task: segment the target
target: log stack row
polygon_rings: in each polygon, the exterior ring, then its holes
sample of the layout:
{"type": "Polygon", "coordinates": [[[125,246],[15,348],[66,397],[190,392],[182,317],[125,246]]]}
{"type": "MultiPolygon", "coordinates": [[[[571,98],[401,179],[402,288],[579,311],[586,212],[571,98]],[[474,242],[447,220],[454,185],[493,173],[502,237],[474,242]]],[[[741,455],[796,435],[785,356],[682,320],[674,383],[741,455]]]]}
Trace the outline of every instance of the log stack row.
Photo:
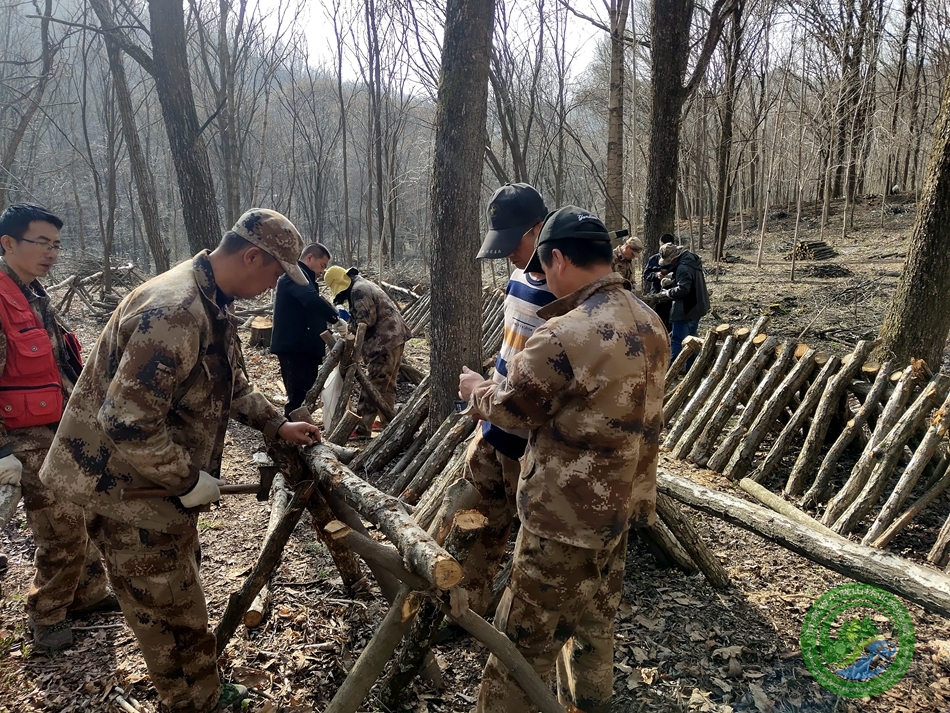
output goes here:
{"type": "MultiPolygon", "coordinates": [[[[950,425],[950,376],[932,373],[920,360],[902,369],[868,360],[876,342],[861,340],[850,354],[841,357],[766,335],[766,317],[749,328],[734,329],[725,324],[711,330],[701,339],[687,339],[683,352],[669,368],[664,413],[667,425],[663,446],[672,457],[714,470],[737,482],[745,478],[760,485],[775,487],[788,502],[816,511],[821,524],[838,535],[858,535],[864,545],[883,548],[950,487],[950,475],[947,436],[950,425]],[[861,454],[851,468],[841,467],[846,450],[861,454]],[[778,472],[789,467],[784,483],[773,483],[778,472]],[[684,372],[685,364],[692,358],[693,366],[684,372]]],[[[927,561],[942,568],[950,562],[950,517],[931,548],[927,561]]]]}
{"type": "Polygon", "coordinates": [[[837,256],[837,252],[833,248],[823,241],[798,241],[792,249],[785,256],[784,260],[823,260],[832,258],[837,256]]]}

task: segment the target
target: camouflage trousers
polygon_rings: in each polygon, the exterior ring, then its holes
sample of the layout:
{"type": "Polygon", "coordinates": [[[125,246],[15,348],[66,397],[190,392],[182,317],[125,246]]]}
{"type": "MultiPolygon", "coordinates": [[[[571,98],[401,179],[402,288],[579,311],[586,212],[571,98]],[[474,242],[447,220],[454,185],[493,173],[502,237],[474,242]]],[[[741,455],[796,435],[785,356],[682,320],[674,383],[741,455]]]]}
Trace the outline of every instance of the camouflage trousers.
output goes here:
{"type": "Polygon", "coordinates": [[[480,616],[484,614],[491,596],[491,588],[500,563],[503,557],[514,520],[517,516],[515,496],[520,470],[520,462],[502,455],[484,438],[480,423],[465,455],[464,477],[475,486],[482,498],[475,508],[487,518],[487,523],[480,533],[464,564],[465,575],[461,585],[468,593],[469,608],[480,616]]]}
{"type": "Polygon", "coordinates": [[[153,684],[158,692],[163,706],[170,710],[203,713],[215,709],[220,693],[220,682],[216,664],[216,639],[209,627],[205,597],[199,579],[198,564],[199,548],[197,528],[182,535],[143,529],[87,512],[87,530],[103,552],[110,580],[127,622],[137,639],[153,684]]]}
{"type": "MultiPolygon", "coordinates": [[[[397,378],[405,346],[401,344],[391,350],[364,355],[364,363],[369,381],[373,384],[390,407],[395,407],[397,378]]],[[[375,403],[369,396],[364,388],[361,392],[357,405],[357,413],[361,418],[365,429],[370,430],[378,414],[383,425],[389,422],[379,412],[375,403]]]]}
{"type": "MultiPolygon", "coordinates": [[[[522,528],[517,539],[511,582],[495,612],[495,627],[504,632],[544,681],[556,667],[559,699],[563,705],[572,704],[585,713],[608,713],[613,687],[614,622],[621,597],[627,541],[626,532],[612,549],[586,550],[536,536],[522,528]]],[[[527,713],[537,710],[497,658],[491,655],[485,667],[476,710],[480,713],[527,713]]]]}
{"type": "Polygon", "coordinates": [[[110,594],[99,552],[85,534],[83,508],[71,502],[57,499],[53,492],[39,480],[38,474],[51,444],[55,430],[47,425],[12,430],[8,433],[13,445],[13,453],[22,463],[21,485],[27,522],[33,533],[35,549],[34,558],[35,572],[26,604],[26,613],[37,625],[51,625],[64,621],[69,610],[81,608],[97,602],[110,594]]]}

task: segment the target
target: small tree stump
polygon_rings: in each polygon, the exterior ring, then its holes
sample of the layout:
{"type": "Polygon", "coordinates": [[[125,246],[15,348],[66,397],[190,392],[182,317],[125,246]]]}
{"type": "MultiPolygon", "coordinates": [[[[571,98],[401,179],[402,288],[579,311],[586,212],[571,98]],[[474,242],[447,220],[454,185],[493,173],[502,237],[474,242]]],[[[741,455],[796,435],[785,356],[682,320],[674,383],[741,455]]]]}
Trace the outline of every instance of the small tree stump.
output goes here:
{"type": "Polygon", "coordinates": [[[262,316],[258,316],[253,319],[250,326],[251,332],[249,346],[266,348],[270,346],[271,342],[273,326],[273,322],[270,317],[262,316]]]}

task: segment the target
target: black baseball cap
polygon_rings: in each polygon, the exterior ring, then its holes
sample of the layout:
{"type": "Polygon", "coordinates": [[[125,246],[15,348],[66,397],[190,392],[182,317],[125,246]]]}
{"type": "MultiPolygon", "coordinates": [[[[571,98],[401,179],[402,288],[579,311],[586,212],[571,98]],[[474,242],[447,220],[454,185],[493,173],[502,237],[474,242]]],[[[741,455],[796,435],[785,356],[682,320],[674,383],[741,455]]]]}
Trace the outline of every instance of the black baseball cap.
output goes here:
{"type": "Polygon", "coordinates": [[[488,230],[477,255],[477,259],[503,259],[512,253],[527,230],[546,217],[548,210],[541,196],[536,189],[525,183],[517,183],[503,185],[493,193],[487,211],[488,230]]]}
{"type": "Polygon", "coordinates": [[[566,239],[585,240],[610,243],[611,237],[603,222],[595,215],[586,210],[576,206],[570,205],[561,208],[548,214],[542,227],[535,245],[535,251],[525,268],[525,272],[539,273],[543,272],[537,249],[543,243],[566,239]]]}

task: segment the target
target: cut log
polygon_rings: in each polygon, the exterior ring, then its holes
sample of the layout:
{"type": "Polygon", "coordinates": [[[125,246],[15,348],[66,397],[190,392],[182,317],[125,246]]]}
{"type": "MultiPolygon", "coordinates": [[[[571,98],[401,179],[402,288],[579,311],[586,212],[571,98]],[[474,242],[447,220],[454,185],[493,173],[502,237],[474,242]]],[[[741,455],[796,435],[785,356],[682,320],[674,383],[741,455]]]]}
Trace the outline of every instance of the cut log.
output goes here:
{"type": "Polygon", "coordinates": [[[823,501],[824,493],[834,474],[836,465],[844,451],[861,432],[871,415],[875,412],[889,380],[891,369],[891,362],[887,361],[883,366],[878,368],[874,383],[865,401],[851,419],[847,422],[846,426],[826,454],[822,462],[815,480],[800,502],[801,507],[810,507],[823,501]]]}
{"type": "Polygon", "coordinates": [[[356,531],[348,525],[335,519],[323,529],[329,538],[340,542],[360,556],[369,564],[377,565],[389,572],[402,583],[415,590],[427,590],[432,586],[426,579],[415,574],[406,569],[399,553],[394,547],[375,541],[370,537],[356,531]]]}
{"type": "MultiPolygon", "coordinates": [[[[414,621],[380,689],[380,699],[386,709],[395,710],[402,699],[405,691],[419,671],[434,642],[444,616],[436,600],[428,599],[422,603],[414,621]]],[[[457,560],[464,563],[479,534],[487,523],[487,518],[476,511],[468,510],[456,513],[453,525],[444,545],[446,551],[457,560]]]]}
{"type": "Polygon", "coordinates": [[[862,544],[870,544],[888,527],[908,498],[923,472],[925,466],[934,455],[940,442],[945,438],[950,427],[950,397],[948,397],[931,419],[926,434],[915,450],[914,454],[868,532],[862,540],[862,544]]]}
{"type": "Polygon", "coordinates": [[[932,569],[918,565],[901,557],[853,543],[844,539],[834,539],[762,506],[749,503],[734,496],[706,488],[661,469],[658,473],[658,490],[678,501],[724,520],[778,544],[823,566],[860,582],[875,585],[918,604],[931,611],[946,617],[950,616],[950,577],[932,569]]]}
{"type": "Polygon", "coordinates": [[[690,396],[694,388],[698,385],[715,357],[715,348],[720,335],[714,330],[710,330],[705,339],[701,350],[686,375],[671,394],[667,391],[667,397],[664,401],[664,423],[669,424],[673,416],[690,396]]]}
{"type": "Polygon", "coordinates": [[[448,589],[458,583],[462,575],[461,566],[444,551],[432,538],[419,528],[397,500],[391,496],[381,492],[354,474],[320,445],[304,448],[304,460],[319,481],[342,498],[365,518],[376,525],[380,530],[400,551],[408,568],[440,589],[448,589]]]}
{"type": "MultiPolygon", "coordinates": [[[[878,444],[896,423],[909,398],[914,378],[914,366],[908,366],[901,372],[894,372],[900,376],[878,420],[874,430],[857,462],[852,469],[850,476],[835,496],[828,503],[821,522],[830,527],[835,521],[852,503],[862,490],[874,466],[876,458],[874,452],[878,444]]],[[[889,379],[893,381],[893,373],[889,379]]]]}
{"type": "Polygon", "coordinates": [[[764,379],[760,381],[752,395],[746,403],[744,409],[730,432],[709,458],[704,463],[702,455],[696,462],[718,472],[722,472],[742,438],[746,433],[767,400],[787,372],[795,357],[794,350],[789,344],[785,343],[776,361],[764,379]]]}
{"type": "Polygon", "coordinates": [[[215,629],[216,645],[216,656],[220,656],[229,642],[248,607],[270,578],[284,548],[310,498],[315,491],[315,482],[305,481],[297,485],[293,498],[277,526],[265,540],[259,557],[240,590],[230,595],[227,606],[215,629]]]}
{"type": "Polygon", "coordinates": [[[837,532],[844,534],[850,533],[877,502],[894,470],[907,442],[918,429],[931,410],[945,397],[950,386],[950,376],[939,374],[931,381],[918,396],[915,401],[873,451],[875,462],[870,475],[861,492],[855,499],[830,526],[837,532]]]}
{"type": "MultiPolygon", "coordinates": [[[[347,409],[338,420],[334,422],[333,429],[329,434],[325,436],[325,440],[330,444],[341,446],[347,442],[354,429],[361,421],[360,417],[351,410],[347,409]]],[[[355,364],[352,369],[359,369],[355,364]]]]}
{"type": "Polygon", "coordinates": [[[877,341],[863,340],[858,342],[854,350],[842,364],[840,370],[829,379],[818,403],[808,433],[787,481],[784,492],[787,497],[800,496],[804,490],[807,480],[814,470],[820,451],[823,446],[833,414],[853,377],[861,368],[871,350],[877,346],[877,341]]]}
{"type": "Polygon", "coordinates": [[[454,427],[464,420],[472,420],[468,417],[464,417],[456,413],[450,413],[442,422],[432,435],[426,440],[425,444],[418,454],[406,467],[390,488],[390,493],[395,495],[402,492],[435,451],[441,446],[454,427]]]}
{"type": "MultiPolygon", "coordinates": [[[[685,432],[694,418],[702,408],[725,375],[736,345],[736,339],[730,335],[725,340],[713,366],[696,391],[682,410],[674,423],[669,427],[668,432],[663,444],[664,449],[672,450],[685,432]]],[[[669,413],[670,418],[675,414],[669,413]]],[[[666,411],[663,415],[666,419],[666,411]]]]}
{"type": "Polygon", "coordinates": [[[327,548],[340,574],[343,586],[349,592],[362,579],[362,575],[358,560],[353,552],[340,543],[329,538],[324,532],[324,527],[335,519],[336,515],[331,509],[319,486],[313,493],[307,503],[307,508],[311,515],[313,528],[316,532],[318,537],[327,548]]]}
{"type": "Polygon", "coordinates": [[[773,358],[778,341],[777,337],[769,337],[759,345],[756,355],[741,367],[741,371],[731,370],[718,394],[711,400],[707,409],[709,416],[700,415],[681,440],[679,446],[685,442],[686,447],[682,451],[689,450],[689,459],[698,465],[705,465],[715,442],[737,407],[743,395],[748,391],[768,362],[773,358]],[[700,430],[699,424],[704,424],[700,430]]]}
{"type": "Polygon", "coordinates": [[[823,392],[831,376],[840,364],[840,358],[832,355],[813,381],[796,411],[780,433],[766,457],[751,477],[755,481],[760,483],[766,481],[785,455],[793,440],[817,406],[823,392]]]}
{"type": "Polygon", "coordinates": [[[938,498],[942,493],[950,487],[950,470],[945,469],[940,480],[931,485],[921,497],[886,529],[870,546],[878,548],[884,548],[919,514],[938,498]]]}
{"type": "Polygon", "coordinates": [[[847,540],[798,509],[792,504],[749,478],[744,478],[738,482],[739,487],[767,507],[779,513],[792,520],[811,528],[827,537],[838,540],[847,540]]]}
{"type": "Polygon", "coordinates": [[[410,363],[404,358],[400,364],[399,374],[407,381],[418,386],[427,375],[410,363]]]}
{"type": "MultiPolygon", "coordinates": [[[[268,526],[265,535],[265,541],[277,527],[286,510],[290,500],[290,495],[284,487],[284,479],[282,474],[276,472],[271,491],[271,508],[268,526]]],[[[255,628],[261,624],[268,606],[270,598],[269,583],[266,583],[243,616],[243,620],[246,628],[255,628]]]]}
{"type": "Polygon", "coordinates": [[[728,588],[731,584],[728,574],[725,569],[705,543],[699,534],[680,511],[676,503],[662,493],[657,493],[656,504],[657,514],[667,526],[676,539],[684,548],[712,586],[718,589],[728,588]]]}
{"type": "Polygon", "coordinates": [[[319,399],[326,382],[333,370],[339,363],[345,347],[345,342],[341,339],[332,347],[325,357],[323,362],[320,367],[314,383],[306,393],[303,404],[309,413],[313,412],[319,399]]]}
{"type": "Polygon", "coordinates": [[[738,480],[745,476],[751,466],[756,451],[781,413],[797,391],[804,383],[814,369],[816,352],[810,348],[798,361],[776,390],[771,394],[731,457],[723,472],[729,479],[738,480]]]}
{"type": "Polygon", "coordinates": [[[659,567],[676,566],[687,574],[693,574],[697,569],[696,565],[662,519],[658,518],[654,525],[634,530],[631,532],[637,534],[654,556],[659,567]]]}
{"type": "MultiPolygon", "coordinates": [[[[357,363],[350,363],[343,373],[343,377],[342,386],[336,406],[336,410],[329,418],[329,425],[331,429],[335,429],[350,408],[350,398],[356,385],[356,375],[357,363]]],[[[324,413],[324,422],[328,423],[328,416],[324,413]]]]}
{"type": "Polygon", "coordinates": [[[388,403],[368,377],[363,368],[359,364],[355,364],[355,375],[363,391],[365,391],[375,406],[383,415],[387,422],[391,421],[396,415],[395,409],[388,403]]]}
{"type": "Polygon", "coordinates": [[[250,327],[250,332],[249,346],[256,347],[266,348],[270,346],[273,327],[273,320],[269,317],[259,316],[252,319],[250,327]]]}
{"type": "Polygon", "coordinates": [[[444,440],[435,448],[400,495],[400,499],[411,504],[416,504],[424,491],[429,487],[433,479],[449,462],[456,447],[473,432],[478,422],[468,417],[461,417],[447,433],[444,440]]]}
{"type": "Polygon", "coordinates": [[[680,352],[671,364],[667,371],[665,378],[665,392],[669,393],[676,379],[680,374],[688,361],[697,353],[701,350],[704,341],[694,336],[688,336],[683,339],[680,352]]]}
{"type": "Polygon", "coordinates": [[[935,566],[941,568],[947,566],[950,561],[950,515],[941,529],[936,540],[926,559],[935,566]]]}
{"type": "Polygon", "coordinates": [[[12,485],[4,484],[0,486],[0,527],[5,527],[12,519],[15,513],[21,497],[21,489],[19,485],[12,485]]]}

